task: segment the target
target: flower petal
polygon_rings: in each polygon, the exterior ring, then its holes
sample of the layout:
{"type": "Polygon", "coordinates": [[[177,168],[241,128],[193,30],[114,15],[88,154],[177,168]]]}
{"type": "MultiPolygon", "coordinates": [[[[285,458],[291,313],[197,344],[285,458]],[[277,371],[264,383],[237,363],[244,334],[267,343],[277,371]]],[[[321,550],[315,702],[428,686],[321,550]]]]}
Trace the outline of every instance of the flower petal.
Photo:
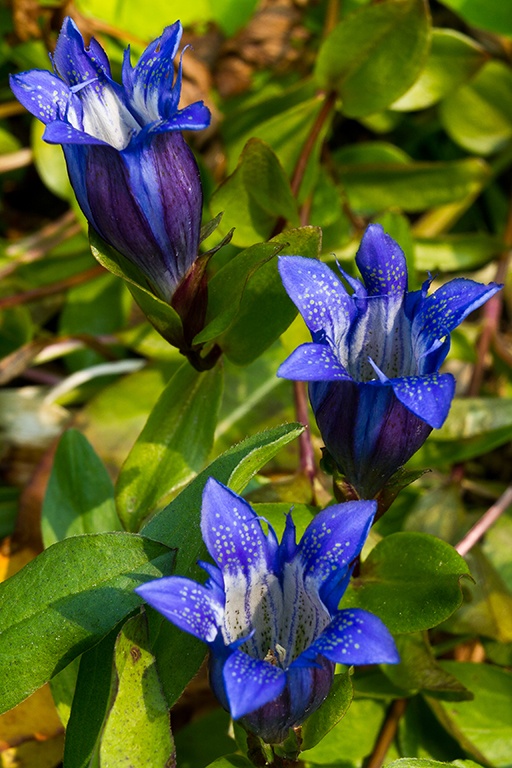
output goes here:
{"type": "Polygon", "coordinates": [[[415,314],[412,325],[412,336],[415,353],[418,358],[429,349],[434,341],[442,338],[449,333],[467,317],[472,311],[479,307],[503,287],[499,284],[493,283],[485,285],[463,278],[457,278],[444,285],[421,302],[415,314]]]}
{"type": "Polygon", "coordinates": [[[286,685],[286,675],[283,670],[264,661],[253,658],[240,651],[234,651],[229,657],[224,665],[223,674],[226,695],[229,703],[229,708],[232,716],[235,720],[251,712],[278,697],[286,685]]]}
{"type": "Polygon", "coordinates": [[[261,563],[261,571],[275,573],[277,564],[277,542],[270,530],[269,537],[265,536],[260,522],[255,513],[245,500],[213,478],[208,479],[203,494],[201,528],[204,541],[211,556],[224,573],[236,574],[240,571],[246,575],[261,563]]]}
{"type": "Polygon", "coordinates": [[[407,269],[405,257],[400,247],[389,235],[384,233],[383,227],[379,224],[373,224],[368,226],[364,234],[356,257],[356,261],[369,295],[403,294],[407,289],[407,269]]]}
{"type": "Polygon", "coordinates": [[[10,75],[10,86],[18,101],[33,115],[46,124],[66,114],[72,95],[67,85],[59,78],[46,70],[32,70],[16,75],[10,75]]]}
{"type": "Polygon", "coordinates": [[[332,661],[349,665],[354,665],[385,663],[391,664],[399,663],[400,659],[395,643],[388,629],[378,617],[367,611],[360,609],[346,609],[338,612],[334,617],[331,623],[317,639],[294,663],[299,666],[306,660],[315,658],[317,654],[321,654],[332,661]]]}
{"type": "Polygon", "coordinates": [[[278,267],[286,291],[299,310],[315,341],[320,340],[316,334],[320,333],[334,344],[344,336],[356,312],[354,303],[341,282],[328,266],[317,260],[298,256],[279,256],[278,267]]]}
{"type": "Polygon", "coordinates": [[[182,24],[178,21],[172,25],[165,28],[161,36],[150,43],[141,56],[135,68],[131,67],[129,50],[125,52],[122,76],[124,86],[129,95],[131,106],[139,116],[145,124],[156,121],[170,113],[164,113],[164,108],[167,101],[171,100],[171,110],[177,108],[179,97],[179,91],[173,94],[174,71],[173,62],[177,52],[182,35],[182,24]]]}
{"type": "Polygon", "coordinates": [[[282,363],[277,372],[277,376],[284,378],[301,381],[342,380],[351,380],[351,378],[330,348],[325,344],[306,343],[300,346],[282,363]]]}
{"type": "Polygon", "coordinates": [[[216,639],[223,614],[223,607],[214,597],[212,592],[203,586],[187,578],[172,576],[153,580],[138,587],[134,590],[150,605],[170,621],[180,628],[207,643],[211,643],[216,639]]]}
{"type": "Polygon", "coordinates": [[[104,67],[107,59],[105,54],[98,56],[99,45],[96,41],[91,49],[86,49],[83,38],[75,22],[68,16],[64,20],[60,33],[58,37],[52,59],[59,74],[70,86],[78,85],[94,77],[104,77],[109,75],[109,68],[104,67]]]}
{"type": "Polygon", "coordinates": [[[59,119],[56,119],[47,124],[42,138],[47,142],[53,144],[97,145],[111,146],[107,142],[75,128],[69,123],[59,119]]]}
{"type": "Polygon", "coordinates": [[[150,126],[148,133],[151,134],[162,133],[170,131],[197,130],[202,130],[210,125],[211,117],[210,110],[205,106],[203,101],[199,101],[187,106],[173,114],[167,119],[150,126]]]}
{"type": "Polygon", "coordinates": [[[346,571],[351,561],[360,553],[369,532],[377,507],[376,501],[350,501],[342,504],[330,506],[317,514],[308,526],[301,539],[297,554],[303,565],[305,578],[313,580],[319,589],[332,575],[339,575],[339,570],[346,571]]]}
{"type": "Polygon", "coordinates": [[[398,400],[409,410],[434,428],[440,428],[447,417],[455,391],[455,380],[453,375],[435,373],[425,376],[415,376],[393,379],[389,382],[398,400]]]}

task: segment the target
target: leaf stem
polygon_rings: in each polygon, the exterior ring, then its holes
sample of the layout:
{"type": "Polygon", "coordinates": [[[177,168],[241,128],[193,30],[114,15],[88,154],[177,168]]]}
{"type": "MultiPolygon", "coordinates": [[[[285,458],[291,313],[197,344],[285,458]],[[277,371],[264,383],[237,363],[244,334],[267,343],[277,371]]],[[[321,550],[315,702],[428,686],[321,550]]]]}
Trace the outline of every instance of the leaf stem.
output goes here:
{"type": "Polygon", "coordinates": [[[70,288],[88,281],[97,277],[105,273],[104,267],[97,265],[83,272],[76,274],[56,283],[26,291],[22,293],[0,298],[0,311],[5,309],[39,300],[62,292],[70,288]]]}
{"type": "Polygon", "coordinates": [[[331,91],[325,98],[323,105],[311,130],[304,144],[296,165],[290,182],[291,190],[294,196],[297,197],[303,180],[307,165],[318,137],[330,113],[334,106],[337,96],[336,91],[331,91]]]}
{"type": "Polygon", "coordinates": [[[398,724],[405,711],[407,704],[407,699],[396,699],[393,703],[388,716],[379,735],[373,751],[365,768],[380,768],[384,761],[387,753],[396,734],[398,724]]]}
{"type": "Polygon", "coordinates": [[[467,554],[470,550],[482,537],[501,515],[512,503],[512,483],[501,496],[496,503],[491,506],[456,546],[455,548],[458,553],[463,556],[467,554]]]}

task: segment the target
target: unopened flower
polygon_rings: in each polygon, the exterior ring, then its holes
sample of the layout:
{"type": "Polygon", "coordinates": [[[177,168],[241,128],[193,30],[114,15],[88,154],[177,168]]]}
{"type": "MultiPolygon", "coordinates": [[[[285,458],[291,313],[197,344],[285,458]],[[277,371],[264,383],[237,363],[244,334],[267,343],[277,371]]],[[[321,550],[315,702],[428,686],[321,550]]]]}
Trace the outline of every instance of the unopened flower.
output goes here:
{"type": "Polygon", "coordinates": [[[378,224],[367,227],[356,258],[363,282],[341,272],[352,290],[351,295],[332,270],[321,262],[297,256],[279,257],[279,271],[288,294],[299,310],[312,335],[313,342],[299,346],[277,371],[281,377],[309,382],[310,399],[318,426],[327,449],[348,482],[361,498],[374,498],[390,478],[420,447],[434,428],[441,427],[449,411],[455,388],[455,380],[451,374],[438,372],[450,348],[450,331],[502,287],[494,283],[486,285],[458,277],[428,296],[429,280],[418,291],[408,292],[406,260],[399,246],[378,224]]]}
{"type": "Polygon", "coordinates": [[[197,164],[180,131],[204,129],[210,122],[210,112],[201,101],[178,110],[181,87],[181,63],[175,79],[173,65],[182,33],[181,23],[176,22],[146,48],[135,68],[131,65],[129,48],[125,53],[121,86],[111,78],[110,65],[105,52],[93,37],[87,49],[75,23],[68,17],[64,22],[52,59],[56,74],[43,70],[33,70],[10,77],[11,87],[18,100],[46,126],[43,137],[46,142],[62,145],[71,182],[81,208],[92,226],[106,241],[141,269],[155,294],[168,302],[197,257],[202,211],[202,191],[197,164]]]}
{"type": "Polygon", "coordinates": [[[136,590],[147,602],[177,626],[204,641],[210,648],[210,683],[221,704],[249,730],[270,743],[281,743],[288,735],[289,728],[300,724],[324,701],[331,687],[336,662],[348,664],[397,663],[399,659],[393,639],[379,618],[361,609],[337,610],[351,574],[351,563],[362,549],[376,510],[376,502],[357,501],[329,507],[318,514],[308,526],[299,544],[295,544],[295,527],[289,514],[280,545],[271,527],[265,536],[260,520],[246,501],[211,477],[204,489],[201,526],[204,541],[216,565],[200,563],[210,576],[204,586],[187,578],[172,576],[147,583],[136,590]]]}

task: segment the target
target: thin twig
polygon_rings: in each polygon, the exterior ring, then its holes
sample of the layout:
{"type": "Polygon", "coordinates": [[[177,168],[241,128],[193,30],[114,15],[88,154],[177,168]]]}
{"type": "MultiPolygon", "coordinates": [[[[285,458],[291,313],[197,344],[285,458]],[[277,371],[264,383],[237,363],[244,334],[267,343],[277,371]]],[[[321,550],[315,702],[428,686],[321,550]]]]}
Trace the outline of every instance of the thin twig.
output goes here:
{"type": "Polygon", "coordinates": [[[320,133],[336,101],[337,93],[333,91],[326,96],[324,103],[302,149],[293,173],[290,184],[293,195],[297,197],[311,154],[320,133]]]}
{"type": "Polygon", "coordinates": [[[0,311],[5,309],[39,300],[62,292],[70,288],[88,281],[97,277],[105,273],[104,267],[97,265],[83,272],[71,276],[59,282],[49,285],[27,291],[22,293],[0,298],[0,311]]]}
{"type": "Polygon", "coordinates": [[[493,504],[455,547],[456,551],[463,556],[469,552],[472,547],[476,544],[501,515],[512,503],[512,486],[511,484],[494,505],[493,504]]]}
{"type": "Polygon", "coordinates": [[[307,395],[305,382],[299,381],[294,381],[294,397],[296,416],[298,421],[307,428],[299,437],[300,470],[304,472],[310,481],[313,489],[316,472],[313,447],[311,441],[311,435],[309,421],[307,395]]]}
{"type": "Polygon", "coordinates": [[[385,760],[388,751],[396,734],[398,724],[405,711],[407,704],[407,699],[398,699],[394,701],[388,716],[379,735],[373,751],[365,768],[380,768],[385,760]]]}

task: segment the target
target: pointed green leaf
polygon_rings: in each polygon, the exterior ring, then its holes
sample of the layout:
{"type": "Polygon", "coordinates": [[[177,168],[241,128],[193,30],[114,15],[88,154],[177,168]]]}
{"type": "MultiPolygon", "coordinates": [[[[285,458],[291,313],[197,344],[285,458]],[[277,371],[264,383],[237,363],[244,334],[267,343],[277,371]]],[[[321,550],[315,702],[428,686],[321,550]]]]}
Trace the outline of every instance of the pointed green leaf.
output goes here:
{"type": "Polygon", "coordinates": [[[301,434],[304,428],[301,424],[291,423],[253,436],[234,446],[219,457],[202,472],[179,495],[173,502],[144,526],[143,530],[145,535],[178,548],[175,572],[185,575],[204,551],[200,527],[200,516],[203,488],[208,478],[213,477],[231,488],[237,493],[241,493],[253,475],[267,463],[279,450],[301,434]]]}
{"type": "MultiPolygon", "coordinates": [[[[237,316],[218,342],[227,358],[237,365],[248,365],[261,355],[288,327],[298,312],[284,289],[279,273],[277,259],[273,258],[263,265],[253,274],[244,291],[237,316]]],[[[280,255],[299,255],[311,258],[318,258],[321,247],[321,229],[308,226],[283,232],[271,240],[270,244],[281,244],[280,255]]]]}
{"type": "Polygon", "coordinates": [[[290,188],[289,182],[278,159],[272,149],[264,142],[259,139],[254,138],[249,140],[243,151],[236,169],[220,186],[214,194],[210,204],[211,212],[223,210],[224,215],[218,229],[223,235],[235,226],[232,243],[241,246],[249,246],[258,241],[267,240],[280,216],[295,226],[299,226],[300,222],[297,210],[297,205],[290,188]]]}
{"type": "Polygon", "coordinates": [[[103,464],[85,436],[77,430],[71,429],[63,434],[57,449],[42,509],[42,532],[45,548],[70,536],[86,533],[97,533],[107,531],[121,531],[122,527],[115,509],[113,484],[103,464]]]}
{"type": "Polygon", "coordinates": [[[178,489],[188,482],[202,469],[212,447],[223,384],[223,370],[221,362],[208,371],[199,373],[186,361],[175,374],[159,398],[149,416],[145,426],[122,467],[116,486],[116,502],[120,518],[127,530],[136,531],[144,519],[167,498],[177,493],[178,489]]]}
{"type": "Polygon", "coordinates": [[[161,687],[154,657],[150,651],[146,615],[141,613],[125,624],[117,639],[115,647],[110,701],[94,759],[105,768],[112,766],[133,765],[139,768],[171,768],[175,765],[174,744],[171,731],[170,716],[161,687]]]}
{"type": "Polygon", "coordinates": [[[132,589],[148,580],[170,574],[175,554],[161,543],[133,534],[115,532],[75,536],[55,544],[26,565],[23,569],[0,585],[0,712],[5,711],[14,706],[64,668],[76,657],[95,644],[142,600],[132,589]]]}
{"type": "Polygon", "coordinates": [[[302,739],[301,750],[310,749],[320,742],[325,736],[343,717],[351,704],[354,692],[349,672],[335,675],[332,686],[328,696],[319,709],[310,716],[303,725],[301,733],[302,739]]]}

